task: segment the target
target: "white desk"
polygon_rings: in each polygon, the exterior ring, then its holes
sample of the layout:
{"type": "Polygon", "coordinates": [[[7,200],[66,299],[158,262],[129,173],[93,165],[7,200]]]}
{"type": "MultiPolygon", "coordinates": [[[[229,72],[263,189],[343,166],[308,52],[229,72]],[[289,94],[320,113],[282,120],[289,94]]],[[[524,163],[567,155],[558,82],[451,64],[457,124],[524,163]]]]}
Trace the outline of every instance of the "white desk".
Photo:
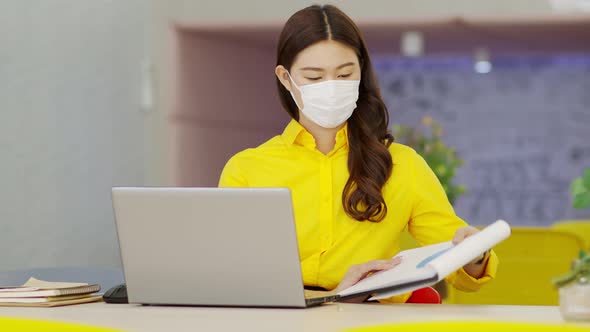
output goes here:
{"type": "Polygon", "coordinates": [[[486,306],[464,305],[414,305],[410,304],[394,305],[368,304],[334,304],[308,309],[259,309],[237,308],[185,307],[163,307],[132,305],[120,305],[101,303],[52,308],[28,308],[6,307],[0,308],[0,316],[50,320],[77,323],[136,331],[336,331],[346,328],[392,323],[461,320],[478,321],[513,321],[560,324],[564,323],[557,306],[486,306]]]}

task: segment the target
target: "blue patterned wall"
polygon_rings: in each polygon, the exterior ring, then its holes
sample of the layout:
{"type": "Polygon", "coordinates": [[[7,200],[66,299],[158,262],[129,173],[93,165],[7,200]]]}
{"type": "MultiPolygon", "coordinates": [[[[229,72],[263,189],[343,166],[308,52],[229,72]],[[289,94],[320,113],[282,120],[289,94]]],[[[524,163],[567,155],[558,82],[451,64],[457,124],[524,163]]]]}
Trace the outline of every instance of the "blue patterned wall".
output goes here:
{"type": "Polygon", "coordinates": [[[459,170],[456,182],[465,185],[469,192],[455,203],[458,214],[471,224],[482,225],[501,217],[517,225],[548,225],[557,220],[573,218],[590,218],[590,210],[576,210],[572,208],[568,190],[571,179],[580,175],[585,166],[590,166],[590,55],[560,55],[556,56],[516,56],[495,58],[492,72],[488,74],[475,74],[472,60],[466,57],[410,58],[378,57],[374,60],[383,95],[391,114],[391,122],[417,126],[422,116],[428,115],[441,122],[445,130],[445,142],[455,148],[466,162],[459,170]]]}

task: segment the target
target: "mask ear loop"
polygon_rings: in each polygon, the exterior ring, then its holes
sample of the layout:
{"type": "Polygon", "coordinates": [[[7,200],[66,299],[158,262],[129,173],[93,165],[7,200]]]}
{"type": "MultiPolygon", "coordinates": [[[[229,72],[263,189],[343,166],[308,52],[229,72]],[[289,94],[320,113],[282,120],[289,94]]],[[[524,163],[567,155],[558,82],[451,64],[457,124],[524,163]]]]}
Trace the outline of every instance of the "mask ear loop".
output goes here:
{"type": "MultiPolygon", "coordinates": [[[[301,89],[300,89],[292,78],[288,70],[287,72],[288,76],[292,84],[298,89],[301,95],[301,89]]],[[[291,90],[289,91],[295,103],[299,110],[301,110],[303,109],[298,103],[295,97],[295,96],[291,90]]]]}

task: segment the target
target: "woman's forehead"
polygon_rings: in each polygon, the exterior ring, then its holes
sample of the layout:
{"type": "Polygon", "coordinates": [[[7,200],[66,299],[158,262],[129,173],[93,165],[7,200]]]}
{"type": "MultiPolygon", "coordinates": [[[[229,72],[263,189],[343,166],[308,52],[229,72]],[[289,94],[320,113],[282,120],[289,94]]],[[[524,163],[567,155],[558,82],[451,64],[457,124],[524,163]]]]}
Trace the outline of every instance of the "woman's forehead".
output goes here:
{"type": "Polygon", "coordinates": [[[296,57],[293,63],[293,67],[296,69],[307,67],[321,68],[326,70],[335,69],[339,66],[351,62],[358,64],[358,59],[355,51],[352,47],[336,41],[330,40],[326,40],[311,45],[300,52],[296,57]]]}

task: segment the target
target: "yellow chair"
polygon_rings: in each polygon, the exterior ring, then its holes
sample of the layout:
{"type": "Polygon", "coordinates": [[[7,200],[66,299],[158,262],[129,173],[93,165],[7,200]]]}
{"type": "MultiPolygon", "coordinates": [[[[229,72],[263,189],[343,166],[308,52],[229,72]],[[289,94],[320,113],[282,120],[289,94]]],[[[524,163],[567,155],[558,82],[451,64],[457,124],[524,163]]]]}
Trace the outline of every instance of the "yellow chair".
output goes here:
{"type": "Polygon", "coordinates": [[[555,229],[576,234],[583,239],[584,243],[585,250],[590,250],[590,220],[565,220],[563,221],[559,221],[550,226],[555,229]]]}
{"type": "Polygon", "coordinates": [[[496,278],[481,288],[478,292],[468,293],[449,288],[447,303],[464,304],[507,304],[530,305],[558,305],[558,293],[551,283],[551,279],[570,270],[572,260],[578,257],[579,250],[583,248],[583,240],[575,234],[549,228],[537,228],[513,227],[511,236],[494,248],[499,257],[500,262],[496,278]]]}

